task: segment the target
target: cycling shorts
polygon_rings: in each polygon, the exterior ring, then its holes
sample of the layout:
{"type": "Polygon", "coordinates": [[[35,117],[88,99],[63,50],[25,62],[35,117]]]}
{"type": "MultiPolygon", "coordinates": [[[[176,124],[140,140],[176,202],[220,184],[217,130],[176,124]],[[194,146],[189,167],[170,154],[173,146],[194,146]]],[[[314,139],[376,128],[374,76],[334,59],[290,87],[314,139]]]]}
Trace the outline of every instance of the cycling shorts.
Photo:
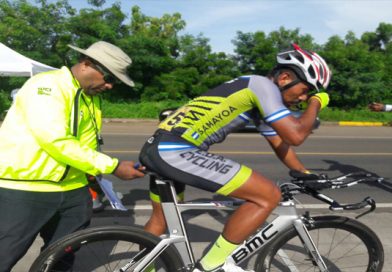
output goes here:
{"type": "Polygon", "coordinates": [[[155,172],[164,177],[176,182],[196,187],[208,191],[224,195],[228,195],[240,187],[251,176],[252,170],[249,168],[223,156],[214,154],[199,148],[195,146],[178,136],[163,130],[158,130],[154,135],[147,140],[140,153],[139,158],[140,162],[149,170],[155,172]]]}

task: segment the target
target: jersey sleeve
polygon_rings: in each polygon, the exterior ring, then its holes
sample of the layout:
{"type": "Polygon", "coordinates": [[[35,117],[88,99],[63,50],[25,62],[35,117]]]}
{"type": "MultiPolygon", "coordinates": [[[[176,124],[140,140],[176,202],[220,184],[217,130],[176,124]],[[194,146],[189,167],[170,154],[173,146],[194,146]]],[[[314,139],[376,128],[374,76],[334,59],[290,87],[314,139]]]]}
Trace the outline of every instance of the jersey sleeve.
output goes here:
{"type": "Polygon", "coordinates": [[[261,122],[259,126],[257,128],[261,135],[266,137],[270,136],[274,136],[278,135],[276,131],[270,126],[266,124],[263,122],[261,122]]]}
{"type": "Polygon", "coordinates": [[[266,124],[270,124],[287,116],[291,114],[290,110],[283,104],[282,97],[280,91],[276,85],[269,79],[265,77],[257,76],[252,76],[249,82],[248,88],[251,89],[255,96],[256,104],[260,112],[262,118],[266,124]]]}
{"type": "Polygon", "coordinates": [[[276,136],[277,134],[277,133],[272,127],[265,123],[263,119],[260,116],[260,114],[257,110],[256,108],[249,112],[249,113],[256,128],[259,133],[263,136],[276,136]]]}

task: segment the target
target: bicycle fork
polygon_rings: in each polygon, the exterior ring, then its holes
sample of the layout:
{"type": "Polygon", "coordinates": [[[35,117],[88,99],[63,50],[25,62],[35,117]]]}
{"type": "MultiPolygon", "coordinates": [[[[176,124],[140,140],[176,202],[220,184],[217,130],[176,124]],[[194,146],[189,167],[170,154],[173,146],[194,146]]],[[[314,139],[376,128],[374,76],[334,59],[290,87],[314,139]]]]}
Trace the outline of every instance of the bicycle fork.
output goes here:
{"type": "MultiPolygon", "coordinates": [[[[294,220],[294,226],[297,231],[300,238],[305,248],[308,252],[308,253],[314,262],[317,265],[321,272],[328,272],[328,269],[323,259],[315,245],[302,219],[298,219],[294,220]]],[[[285,254],[281,252],[280,252],[279,254],[285,254]]],[[[283,258],[287,260],[289,259],[285,258],[283,258]]]]}

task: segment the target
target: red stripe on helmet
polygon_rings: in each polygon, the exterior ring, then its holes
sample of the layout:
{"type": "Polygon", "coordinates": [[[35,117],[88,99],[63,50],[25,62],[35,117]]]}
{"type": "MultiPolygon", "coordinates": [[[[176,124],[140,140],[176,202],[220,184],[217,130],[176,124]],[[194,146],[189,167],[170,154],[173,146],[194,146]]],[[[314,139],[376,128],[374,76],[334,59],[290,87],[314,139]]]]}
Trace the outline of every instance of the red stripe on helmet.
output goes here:
{"type": "Polygon", "coordinates": [[[300,52],[304,55],[309,59],[313,61],[312,57],[308,54],[309,53],[305,51],[300,47],[296,44],[294,43],[292,43],[292,45],[294,48],[296,50],[300,52]]]}

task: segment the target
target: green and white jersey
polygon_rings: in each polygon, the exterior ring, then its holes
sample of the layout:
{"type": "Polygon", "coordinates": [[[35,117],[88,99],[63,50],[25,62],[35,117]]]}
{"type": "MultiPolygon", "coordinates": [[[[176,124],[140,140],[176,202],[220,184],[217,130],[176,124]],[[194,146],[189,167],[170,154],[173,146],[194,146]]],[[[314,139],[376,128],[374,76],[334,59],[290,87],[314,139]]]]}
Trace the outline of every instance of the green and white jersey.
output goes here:
{"type": "Polygon", "coordinates": [[[267,136],[276,135],[276,132],[268,125],[274,122],[291,114],[291,113],[283,103],[280,91],[276,85],[269,79],[262,76],[252,75],[250,76],[243,76],[222,84],[215,88],[196,98],[173,113],[160,124],[158,128],[170,131],[202,149],[207,150],[210,145],[221,142],[225,139],[228,134],[244,126],[252,120],[254,121],[262,135],[267,136]]]}

